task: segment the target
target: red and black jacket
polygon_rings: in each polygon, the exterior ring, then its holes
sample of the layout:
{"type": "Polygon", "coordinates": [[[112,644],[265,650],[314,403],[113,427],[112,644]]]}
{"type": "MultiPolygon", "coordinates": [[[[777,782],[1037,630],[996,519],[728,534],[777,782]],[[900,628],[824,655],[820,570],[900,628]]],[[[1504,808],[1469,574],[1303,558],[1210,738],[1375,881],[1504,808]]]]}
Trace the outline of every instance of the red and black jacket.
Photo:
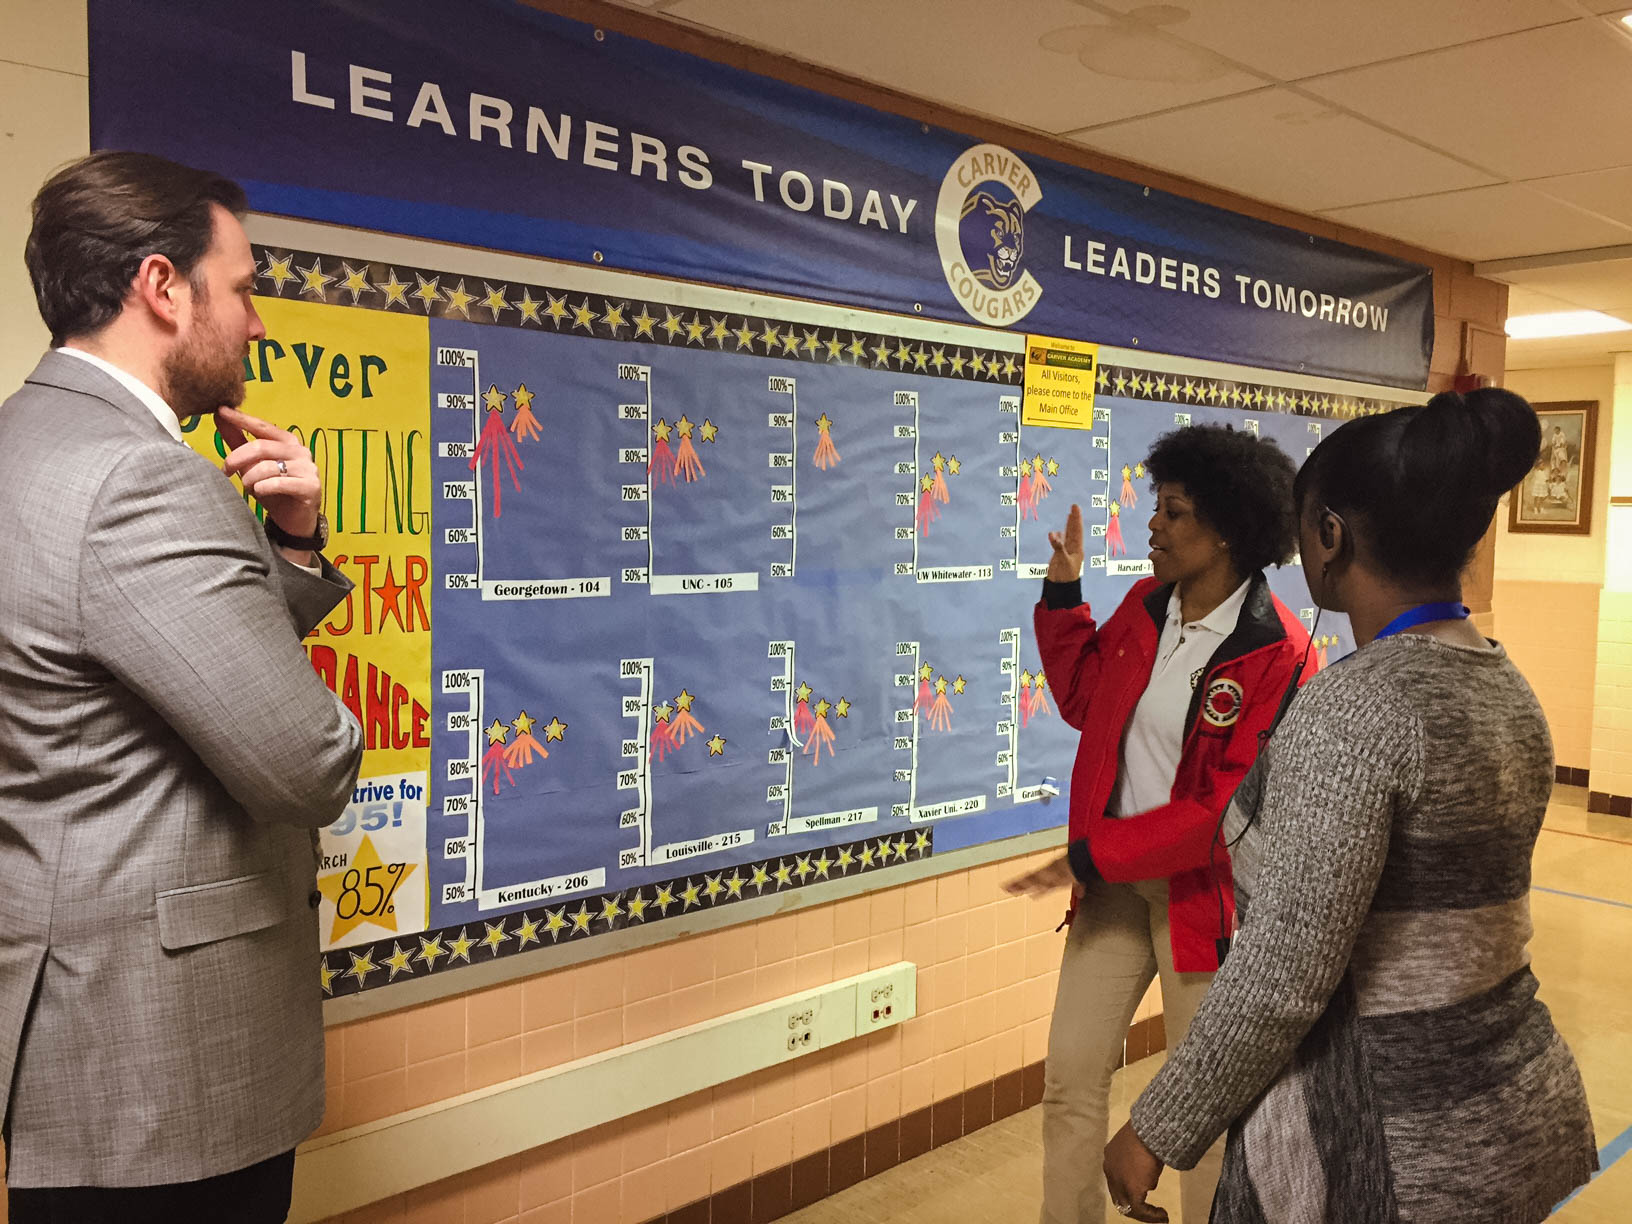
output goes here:
{"type": "Polygon", "coordinates": [[[1068,850],[1076,875],[1086,881],[1097,875],[1115,883],[1167,878],[1170,886],[1170,931],[1175,968],[1181,972],[1213,972],[1219,967],[1220,891],[1223,899],[1225,932],[1233,925],[1233,886],[1227,849],[1214,843],[1220,815],[1257,756],[1264,733],[1270,729],[1307,646],[1308,636],[1299,619],[1273,596],[1262,573],[1253,578],[1235,628],[1210,659],[1192,694],[1181,755],[1169,803],[1125,820],[1107,815],[1117,782],[1124,731],[1150,679],[1173,588],[1148,578],[1135,585],[1109,620],[1099,627],[1081,598],[1080,583],[1048,584],[1034,614],[1035,633],[1047,679],[1064,720],[1082,733],[1071,781],[1068,850]]]}

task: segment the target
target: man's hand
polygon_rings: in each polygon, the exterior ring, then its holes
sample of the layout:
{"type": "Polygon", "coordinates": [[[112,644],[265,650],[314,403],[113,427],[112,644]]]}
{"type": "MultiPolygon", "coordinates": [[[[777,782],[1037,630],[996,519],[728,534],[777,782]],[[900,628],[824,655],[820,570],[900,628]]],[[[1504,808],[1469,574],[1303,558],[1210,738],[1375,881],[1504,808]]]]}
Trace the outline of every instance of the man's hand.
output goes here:
{"type": "Polygon", "coordinates": [[[1048,537],[1053,549],[1046,575],[1049,581],[1057,583],[1068,583],[1080,579],[1084,558],[1082,517],[1079,504],[1072,503],[1063,532],[1050,532],[1048,537]]]}
{"type": "Polygon", "coordinates": [[[1163,1168],[1162,1162],[1150,1151],[1128,1123],[1124,1125],[1104,1150],[1104,1169],[1108,1191],[1119,1212],[1131,1219],[1156,1224],[1165,1224],[1169,1217],[1165,1209],[1147,1204],[1146,1198],[1156,1187],[1163,1168]]]}
{"type": "Polygon", "coordinates": [[[1074,897],[1082,897],[1084,889],[1071,870],[1068,858],[1063,855],[1056,860],[1038,869],[1006,881],[1002,886],[1006,892],[1019,896],[1042,896],[1068,886],[1072,889],[1074,897]]]}
{"type": "MultiPolygon", "coordinates": [[[[277,525],[290,535],[305,537],[315,533],[322,502],[321,478],[308,450],[289,432],[236,408],[222,407],[215,414],[217,428],[229,451],[223,467],[229,476],[238,476],[247,492],[254,497],[277,525]]],[[[284,555],[294,563],[309,566],[315,562],[312,552],[284,549],[284,555]]]]}

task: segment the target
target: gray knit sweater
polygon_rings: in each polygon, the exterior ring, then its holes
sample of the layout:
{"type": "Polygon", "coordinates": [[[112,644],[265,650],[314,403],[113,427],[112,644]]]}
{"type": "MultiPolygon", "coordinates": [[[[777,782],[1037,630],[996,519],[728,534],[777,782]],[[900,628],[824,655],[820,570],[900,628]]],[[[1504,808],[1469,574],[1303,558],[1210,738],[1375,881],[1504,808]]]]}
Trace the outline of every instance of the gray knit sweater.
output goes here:
{"type": "Polygon", "coordinates": [[[1528,955],[1530,863],[1553,781],[1551,738],[1535,696],[1499,646],[1482,651],[1408,633],[1376,642],[1309,682],[1227,810],[1241,924],[1233,946],[1183,1041],[1132,1110],[1135,1132],[1165,1164],[1189,1169],[1226,1127],[1230,1134],[1213,1224],[1528,1224],[1542,1219],[1598,1166],[1592,1127],[1577,1066],[1538,998],[1528,955]]]}

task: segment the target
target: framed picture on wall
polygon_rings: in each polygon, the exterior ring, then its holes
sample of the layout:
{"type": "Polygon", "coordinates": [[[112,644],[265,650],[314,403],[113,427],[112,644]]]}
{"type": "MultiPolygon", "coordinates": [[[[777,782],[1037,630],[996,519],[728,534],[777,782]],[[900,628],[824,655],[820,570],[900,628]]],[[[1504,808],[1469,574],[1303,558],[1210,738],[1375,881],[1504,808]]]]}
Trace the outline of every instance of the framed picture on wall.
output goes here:
{"type": "Polygon", "coordinates": [[[1509,498],[1509,531],[1516,532],[1590,535],[1596,426],[1598,401],[1570,401],[1534,404],[1541,424],[1541,447],[1534,466],[1509,498]]]}

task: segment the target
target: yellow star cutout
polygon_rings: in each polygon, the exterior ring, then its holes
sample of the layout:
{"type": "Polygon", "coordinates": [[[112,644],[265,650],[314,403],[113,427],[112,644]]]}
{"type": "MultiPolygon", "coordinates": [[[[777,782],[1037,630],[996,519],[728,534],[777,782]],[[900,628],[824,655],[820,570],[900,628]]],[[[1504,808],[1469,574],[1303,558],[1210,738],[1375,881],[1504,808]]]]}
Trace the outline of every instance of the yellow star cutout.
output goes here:
{"type": "Polygon", "coordinates": [[[404,950],[398,945],[397,940],[392,940],[392,955],[385,957],[385,968],[390,969],[392,975],[384,981],[397,981],[397,973],[413,973],[413,953],[404,950]]]}
{"type": "Polygon", "coordinates": [[[1027,477],[1031,475],[1031,462],[1029,459],[1021,461],[1020,468],[1020,474],[1022,478],[1027,477]]]}
{"type": "Polygon", "coordinates": [[[715,442],[718,431],[718,427],[706,418],[699,430],[701,441],[710,443],[715,442]]]}
{"type": "Polygon", "coordinates": [[[568,728],[568,724],[564,723],[557,717],[552,717],[552,721],[544,726],[545,743],[563,741],[565,732],[568,728]]]}
{"type": "Polygon", "coordinates": [[[324,993],[332,996],[333,990],[332,981],[339,973],[332,967],[324,956],[320,961],[320,986],[324,993]]]}
{"type": "Polygon", "coordinates": [[[536,943],[540,942],[538,934],[539,922],[529,914],[524,914],[516,930],[515,934],[518,940],[518,949],[523,948],[530,942],[536,943]]]}
{"type": "Polygon", "coordinates": [[[653,430],[655,438],[660,441],[667,441],[671,433],[671,426],[662,418],[659,419],[653,430]]]}
{"type": "Polygon", "coordinates": [[[875,852],[872,846],[864,844],[859,860],[864,869],[872,866],[875,860],[875,852]]]}
{"type": "Polygon", "coordinates": [[[658,722],[665,722],[669,721],[673,713],[673,708],[670,703],[664,702],[655,708],[654,714],[658,722]]]}
{"type": "Polygon", "coordinates": [[[944,676],[938,676],[935,681],[934,688],[937,695],[944,695],[948,686],[948,682],[944,676]]]}
{"type": "Polygon", "coordinates": [[[684,439],[690,437],[694,426],[687,416],[683,415],[675,424],[675,428],[679,436],[684,439]]]}
{"type": "Polygon", "coordinates": [[[467,937],[466,929],[462,927],[457,938],[450,940],[448,947],[451,965],[452,960],[462,960],[470,964],[470,953],[478,942],[467,937]]]}
{"type": "Polygon", "coordinates": [[[924,492],[928,492],[932,490],[934,486],[933,478],[929,476],[924,476],[921,481],[921,487],[924,492]]]}
{"type": "Polygon", "coordinates": [[[420,300],[429,314],[432,305],[443,300],[443,296],[439,288],[439,276],[427,282],[424,277],[415,272],[418,286],[410,296],[420,300]]]}
{"type": "Polygon", "coordinates": [[[964,694],[966,687],[966,681],[960,674],[954,679],[952,687],[954,694],[959,695],[964,694]]]}
{"type": "Polygon", "coordinates": [[[946,462],[945,458],[938,450],[932,459],[932,464],[936,472],[943,472],[946,462]]]}
{"type": "Polygon", "coordinates": [[[1046,675],[1042,672],[1038,672],[1035,677],[1035,681],[1036,687],[1040,690],[1047,687],[1046,675]]]}
{"type": "Polygon", "coordinates": [[[1020,684],[1024,687],[1028,688],[1032,685],[1033,675],[1029,669],[1024,669],[1020,675],[1020,684]]]}
{"type": "Polygon", "coordinates": [[[831,707],[830,703],[825,698],[817,703],[815,709],[817,716],[825,718],[831,707]]]}
{"type": "Polygon", "coordinates": [[[798,857],[796,871],[802,883],[814,870],[808,855],[798,857]]]}
{"type": "Polygon", "coordinates": [[[1012,355],[1005,355],[1002,366],[1005,377],[1012,378],[1018,369],[1012,355]]]}
{"type": "Polygon", "coordinates": [[[552,942],[557,942],[561,932],[567,928],[568,922],[561,908],[547,912],[544,923],[545,929],[552,937],[552,942]]]}
{"type": "MultiPolygon", "coordinates": [[[[371,837],[365,834],[358,849],[346,866],[320,876],[317,880],[318,890],[337,908],[328,941],[331,945],[338,943],[353,930],[361,925],[372,924],[394,932],[398,930],[395,903],[385,904],[384,894],[376,894],[380,908],[370,911],[363,910],[363,899],[369,894],[359,893],[357,907],[348,919],[339,915],[341,897],[347,892],[345,881],[349,875],[353,881],[353,893],[357,892],[356,883],[376,872],[383,885],[389,888],[392,872],[379,856],[371,837]]],[[[415,863],[403,863],[396,875],[396,886],[400,886],[420,866],[415,863]]]]}
{"type": "Polygon", "coordinates": [[[563,321],[568,317],[569,311],[565,301],[565,295],[558,296],[546,290],[547,304],[543,312],[550,317],[558,330],[563,321]]]}
{"type": "Polygon", "coordinates": [[[731,337],[731,331],[725,319],[710,316],[709,339],[723,347],[723,343],[731,337]]]}
{"type": "Polygon", "coordinates": [[[808,701],[813,694],[813,689],[807,683],[802,681],[796,688],[796,696],[799,701],[808,701]]]}
{"type": "Polygon", "coordinates": [[[894,355],[899,367],[904,368],[912,359],[913,354],[911,348],[903,341],[898,341],[898,345],[894,355]]]}
{"type": "Polygon", "coordinates": [[[512,397],[517,408],[524,409],[529,407],[535,397],[535,393],[529,390],[524,383],[517,388],[512,397]]]}
{"type": "Polygon", "coordinates": [[[573,328],[582,328],[592,334],[597,317],[586,299],[579,306],[572,308],[573,328]]]}
{"type": "Polygon", "coordinates": [[[966,361],[960,351],[956,352],[951,360],[951,372],[953,376],[961,378],[966,361]]]}
{"type": "Polygon", "coordinates": [[[888,345],[881,342],[872,348],[875,365],[882,365],[887,367],[891,356],[891,353],[888,345]]]}
{"type": "Polygon", "coordinates": [[[343,262],[344,274],[341,280],[341,292],[350,292],[352,304],[356,305],[362,293],[374,291],[374,287],[367,280],[367,265],[361,270],[353,268],[348,262],[343,262]]]}
{"type": "Polygon", "coordinates": [[[782,338],[782,344],[785,355],[795,355],[799,352],[800,341],[795,329],[790,326],[782,338]]]}
{"type": "Polygon", "coordinates": [[[928,663],[924,663],[918,670],[920,679],[926,681],[932,677],[933,673],[933,668],[928,663]]]}
{"type": "Polygon", "coordinates": [[[523,736],[529,734],[536,721],[523,710],[517,719],[513,720],[512,725],[518,736],[523,736]]]}
{"type": "Polygon", "coordinates": [[[747,326],[745,320],[744,325],[734,330],[738,351],[752,351],[752,346],[755,339],[755,334],[752,329],[747,326]]]}
{"type": "Polygon", "coordinates": [[[852,706],[848,701],[847,698],[841,697],[835,708],[836,715],[841,718],[847,718],[852,706]]]}
{"type": "Polygon", "coordinates": [[[516,307],[520,313],[523,324],[530,322],[537,324],[541,324],[540,311],[543,303],[532,299],[529,291],[524,288],[524,292],[516,307]]]}
{"type": "Polygon", "coordinates": [[[922,371],[926,369],[928,364],[928,356],[922,346],[915,350],[913,357],[913,366],[916,371],[922,371]]]}
{"type": "Polygon", "coordinates": [[[824,879],[829,877],[829,871],[832,865],[832,861],[827,856],[824,851],[820,858],[817,859],[814,864],[816,875],[820,878],[824,879]]]}
{"type": "Polygon", "coordinates": [[[908,844],[905,837],[900,837],[892,846],[896,858],[904,860],[906,858],[908,850],[908,844]]]}
{"type": "Polygon", "coordinates": [[[394,268],[389,270],[390,274],[388,281],[380,283],[377,287],[385,296],[384,308],[388,309],[394,304],[400,304],[407,310],[408,304],[406,293],[408,288],[407,283],[397,279],[394,268]]]}
{"type": "Polygon", "coordinates": [[[792,873],[785,861],[780,861],[774,873],[774,878],[777,884],[782,887],[790,886],[792,881],[792,873]]]}
{"type": "Polygon", "coordinates": [[[685,887],[678,895],[683,904],[683,911],[687,910],[700,903],[701,888],[692,881],[688,879],[685,887]]]}
{"type": "Polygon", "coordinates": [[[654,328],[657,322],[656,318],[652,316],[643,304],[639,314],[633,319],[636,338],[643,337],[655,339],[654,328]]]}
{"type": "Polygon", "coordinates": [[[764,888],[770,881],[770,876],[762,864],[754,864],[751,877],[748,883],[755,887],[757,892],[762,893],[764,888]]]}
{"type": "Polygon", "coordinates": [[[856,335],[846,349],[850,356],[858,362],[865,359],[867,350],[864,338],[856,335]]]}
{"type": "Polygon", "coordinates": [[[723,755],[724,748],[727,742],[723,736],[718,734],[706,741],[706,745],[709,751],[710,757],[723,755]]]}
{"type": "Polygon", "coordinates": [[[266,271],[260,274],[262,279],[271,279],[275,286],[275,293],[280,295],[284,285],[290,281],[298,279],[296,272],[292,270],[293,254],[280,259],[274,259],[268,254],[266,271]]]}
{"type": "Polygon", "coordinates": [[[628,915],[632,921],[645,922],[645,909],[650,904],[640,892],[636,891],[629,901],[627,907],[628,915]]]}
{"type": "Polygon", "coordinates": [[[939,375],[947,362],[944,351],[944,345],[933,348],[929,359],[929,363],[935,370],[939,375]]]}
{"type": "Polygon", "coordinates": [[[930,839],[927,830],[918,830],[915,836],[914,849],[920,853],[927,851],[930,845],[930,839]]]}
{"type": "Polygon", "coordinates": [[[844,846],[839,849],[838,857],[836,863],[842,873],[847,874],[849,867],[855,863],[855,856],[850,847],[844,846]]]}
{"type": "Polygon", "coordinates": [[[732,899],[740,899],[745,882],[738,871],[734,871],[732,877],[724,882],[732,899]]]}
{"type": "Polygon", "coordinates": [[[690,690],[683,689],[681,694],[675,700],[675,705],[680,711],[685,712],[690,710],[696,698],[688,692],[690,690]]]}
{"type": "Polygon", "coordinates": [[[582,933],[589,933],[594,917],[587,909],[587,905],[581,901],[579,910],[569,915],[573,930],[573,934],[582,933]]]}
{"type": "Polygon", "coordinates": [[[343,976],[355,978],[361,985],[365,982],[368,975],[380,967],[373,962],[370,952],[366,950],[360,955],[355,952],[350,952],[351,966],[343,976]]]}
{"type": "Polygon", "coordinates": [[[600,919],[609,926],[613,925],[616,919],[624,914],[624,909],[617,897],[608,896],[604,898],[600,919]]]}
{"type": "Polygon", "coordinates": [[[714,902],[720,893],[726,891],[725,885],[721,882],[720,875],[707,876],[704,892],[708,901],[714,902]]]}
{"type": "Polygon", "coordinates": [[[503,723],[496,719],[486,730],[490,745],[499,745],[505,743],[510,729],[503,723]]]}
{"type": "Polygon", "coordinates": [[[506,395],[494,383],[483,395],[486,411],[493,412],[502,411],[505,405],[506,395]]]}
{"type": "Polygon", "coordinates": [[[312,255],[312,267],[300,269],[300,293],[305,294],[316,294],[321,297],[328,292],[328,285],[335,277],[323,274],[323,261],[312,255]]]}
{"type": "Polygon", "coordinates": [[[803,348],[807,355],[812,355],[823,346],[817,331],[805,331],[804,336],[803,348]]]}
{"type": "Polygon", "coordinates": [[[615,337],[621,328],[628,325],[624,315],[627,308],[626,304],[620,303],[615,305],[608,300],[605,304],[606,309],[602,320],[607,326],[610,331],[615,337]]]}
{"type": "Polygon", "coordinates": [[[436,960],[448,953],[442,944],[440,935],[427,939],[420,936],[420,949],[416,957],[434,970],[436,960]]]}
{"type": "Polygon", "coordinates": [[[700,316],[694,315],[693,319],[685,324],[686,340],[688,344],[692,343],[703,344],[705,333],[705,326],[701,320],[700,316]]]}
{"type": "Polygon", "coordinates": [[[666,915],[668,908],[677,901],[671,884],[665,884],[658,887],[654,901],[655,905],[666,915]]]}
{"type": "Polygon", "coordinates": [[[1122,468],[1122,475],[1124,480],[1130,479],[1132,475],[1132,468],[1128,465],[1124,464],[1122,468]]]}
{"type": "Polygon", "coordinates": [[[1120,517],[1120,508],[1119,503],[1112,502],[1109,507],[1109,513],[1111,517],[1120,517]]]}
{"type": "Polygon", "coordinates": [[[961,462],[954,456],[950,456],[947,462],[947,470],[950,475],[959,475],[961,468],[961,462]]]}
{"type": "Polygon", "coordinates": [[[1138,479],[1143,479],[1147,473],[1144,465],[1142,462],[1135,465],[1134,476],[1138,479]]]}
{"type": "Polygon", "coordinates": [[[486,932],[480,943],[488,947],[493,956],[497,956],[500,945],[512,938],[506,930],[502,919],[497,923],[485,923],[486,932]]]}
{"type": "Polygon", "coordinates": [[[843,355],[844,347],[836,332],[834,336],[824,341],[823,345],[826,350],[826,359],[830,361],[841,360],[843,355]]]}
{"type": "Polygon", "coordinates": [[[832,425],[832,422],[825,412],[818,418],[816,423],[820,431],[825,432],[829,431],[832,425]]]}
{"type": "Polygon", "coordinates": [[[767,322],[765,329],[759,337],[761,343],[765,346],[767,353],[773,352],[778,346],[781,339],[779,331],[767,322]]]}
{"type": "Polygon", "coordinates": [[[484,281],[484,287],[488,290],[481,304],[487,307],[496,321],[504,311],[515,307],[507,299],[508,286],[502,286],[496,289],[484,281]]]}
{"type": "Polygon", "coordinates": [[[457,310],[468,319],[469,315],[469,305],[476,300],[476,296],[465,290],[465,283],[462,279],[457,286],[448,291],[448,307],[450,311],[457,310]]]}
{"type": "Polygon", "coordinates": [[[1057,460],[1050,458],[1047,462],[1047,473],[1050,477],[1059,475],[1060,466],[1057,460]]]}
{"type": "Polygon", "coordinates": [[[986,363],[977,351],[970,359],[970,367],[975,374],[984,374],[986,367],[986,363]]]}

